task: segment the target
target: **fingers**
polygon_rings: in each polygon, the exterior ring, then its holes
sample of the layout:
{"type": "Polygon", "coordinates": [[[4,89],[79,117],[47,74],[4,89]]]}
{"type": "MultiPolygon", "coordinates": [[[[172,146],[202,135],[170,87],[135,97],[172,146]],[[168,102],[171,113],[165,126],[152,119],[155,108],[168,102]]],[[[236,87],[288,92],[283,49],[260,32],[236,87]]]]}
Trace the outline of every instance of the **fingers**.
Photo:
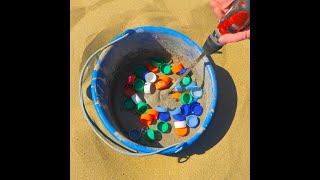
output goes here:
{"type": "Polygon", "coordinates": [[[249,30],[245,30],[234,34],[226,34],[221,36],[218,40],[219,42],[224,44],[232,42],[236,42],[246,39],[250,39],[250,29],[247,29],[249,30]]]}
{"type": "Polygon", "coordinates": [[[210,5],[214,10],[215,15],[217,16],[219,20],[223,17],[226,12],[228,11],[231,4],[234,0],[211,0],[210,3],[210,5]]]}

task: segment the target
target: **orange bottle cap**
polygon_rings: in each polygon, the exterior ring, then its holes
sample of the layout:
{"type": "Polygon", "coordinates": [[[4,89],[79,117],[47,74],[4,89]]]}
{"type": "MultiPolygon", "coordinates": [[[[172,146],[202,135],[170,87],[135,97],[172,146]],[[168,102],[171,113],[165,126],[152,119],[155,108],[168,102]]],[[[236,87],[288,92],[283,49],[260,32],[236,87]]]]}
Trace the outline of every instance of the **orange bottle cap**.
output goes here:
{"type": "Polygon", "coordinates": [[[168,86],[170,84],[171,80],[172,79],[167,76],[163,74],[159,76],[158,80],[161,81],[159,80],[164,81],[168,86]]]}
{"type": "Polygon", "coordinates": [[[187,135],[188,131],[188,128],[186,127],[182,128],[175,128],[175,131],[177,135],[182,137],[187,135]]]}
{"type": "Polygon", "coordinates": [[[180,63],[176,63],[178,64],[174,64],[171,68],[172,72],[175,74],[176,74],[180,72],[180,70],[184,69],[183,65],[180,63]]]}
{"type": "Polygon", "coordinates": [[[180,95],[182,94],[178,92],[174,92],[171,96],[172,96],[172,98],[176,99],[178,102],[180,99],[180,95]]]}
{"type": "Polygon", "coordinates": [[[147,65],[147,68],[150,72],[157,73],[159,72],[159,68],[154,66],[150,63],[147,65]]]}
{"type": "Polygon", "coordinates": [[[164,81],[160,80],[156,82],[155,85],[155,86],[157,90],[161,90],[167,87],[168,86],[164,81]]]}
{"type": "Polygon", "coordinates": [[[152,123],[153,117],[151,115],[147,114],[141,114],[140,118],[140,122],[143,124],[150,125],[152,123]]]}
{"type": "Polygon", "coordinates": [[[154,120],[158,119],[158,115],[159,115],[158,111],[157,111],[154,109],[148,109],[146,113],[146,114],[150,114],[149,115],[153,116],[153,120],[154,120]]]}

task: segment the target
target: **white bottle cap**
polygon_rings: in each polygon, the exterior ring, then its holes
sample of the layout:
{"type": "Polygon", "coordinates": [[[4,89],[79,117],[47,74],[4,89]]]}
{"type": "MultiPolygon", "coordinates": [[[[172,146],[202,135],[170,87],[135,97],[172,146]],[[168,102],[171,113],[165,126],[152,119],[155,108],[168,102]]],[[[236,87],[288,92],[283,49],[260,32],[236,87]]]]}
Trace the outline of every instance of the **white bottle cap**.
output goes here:
{"type": "Polygon", "coordinates": [[[175,128],[182,128],[186,127],[186,121],[175,121],[174,124],[175,128]]]}
{"type": "Polygon", "coordinates": [[[150,83],[154,83],[157,79],[156,73],[155,75],[153,72],[150,72],[146,74],[145,77],[146,82],[150,83]]]}
{"type": "Polygon", "coordinates": [[[131,96],[131,97],[135,104],[139,104],[137,103],[142,102],[141,98],[139,97],[137,93],[136,93],[131,96]]]}
{"type": "Polygon", "coordinates": [[[145,82],[144,89],[144,93],[147,94],[151,94],[151,86],[152,84],[147,82],[146,84],[145,82]]]}

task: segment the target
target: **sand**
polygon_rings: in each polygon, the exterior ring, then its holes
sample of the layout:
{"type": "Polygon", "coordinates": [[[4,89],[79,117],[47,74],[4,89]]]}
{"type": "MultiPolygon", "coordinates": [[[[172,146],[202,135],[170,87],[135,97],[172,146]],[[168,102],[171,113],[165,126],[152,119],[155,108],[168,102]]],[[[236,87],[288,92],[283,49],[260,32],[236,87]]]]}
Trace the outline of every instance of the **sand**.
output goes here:
{"type": "MultiPolygon", "coordinates": [[[[71,162],[70,171],[72,179],[147,179],[151,178],[158,179],[250,179],[250,173],[250,61],[250,41],[246,40],[238,43],[227,44],[222,50],[222,54],[211,55],[215,63],[215,69],[218,82],[218,102],[214,119],[206,131],[197,142],[181,153],[171,156],[157,155],[145,157],[133,157],[120,154],[112,150],[97,137],[86,122],[79,103],[78,83],[80,72],[85,61],[93,52],[105,44],[117,35],[129,28],[148,25],[153,25],[167,27],[183,33],[188,36],[201,46],[218,23],[209,4],[208,0],[189,1],[178,0],[174,1],[164,0],[136,0],[132,1],[114,0],[71,0],[70,47],[70,71],[71,75],[70,84],[71,117],[70,126],[70,158],[71,162]]],[[[87,98],[85,102],[93,119],[99,120],[91,102],[87,98]]],[[[84,87],[88,86],[91,74],[87,74],[84,87]]],[[[89,69],[93,70],[93,64],[89,69]]]]}

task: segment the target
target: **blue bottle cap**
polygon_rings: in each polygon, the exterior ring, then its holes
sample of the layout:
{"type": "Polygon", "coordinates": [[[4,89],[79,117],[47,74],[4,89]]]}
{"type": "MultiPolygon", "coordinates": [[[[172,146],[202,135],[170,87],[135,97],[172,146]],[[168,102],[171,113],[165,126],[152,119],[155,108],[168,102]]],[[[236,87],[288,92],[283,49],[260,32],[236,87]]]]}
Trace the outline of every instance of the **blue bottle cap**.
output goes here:
{"type": "Polygon", "coordinates": [[[176,107],[174,110],[170,111],[169,110],[170,115],[175,115],[180,113],[181,111],[180,107],[176,107]]]}
{"type": "Polygon", "coordinates": [[[183,90],[181,85],[179,84],[177,84],[175,88],[178,92],[182,92],[183,90]]]}
{"type": "Polygon", "coordinates": [[[179,71],[180,76],[182,74],[188,70],[188,68],[185,68],[179,71]]]}
{"type": "Polygon", "coordinates": [[[191,95],[195,98],[201,98],[203,94],[203,93],[202,89],[198,86],[193,86],[191,89],[191,95]]]}
{"type": "Polygon", "coordinates": [[[168,121],[170,117],[169,113],[165,112],[160,112],[159,115],[159,120],[162,121],[168,121]]]}
{"type": "Polygon", "coordinates": [[[200,105],[200,103],[198,102],[193,102],[189,104],[190,110],[193,111],[193,110],[196,105],[200,105]]]}
{"type": "Polygon", "coordinates": [[[172,116],[175,120],[179,121],[183,121],[185,117],[185,116],[181,114],[177,114],[172,116]]]}
{"type": "Polygon", "coordinates": [[[156,106],[156,108],[155,106],[156,111],[161,112],[167,112],[167,107],[156,106]]]}
{"type": "Polygon", "coordinates": [[[190,106],[187,104],[185,104],[180,107],[181,111],[181,114],[185,116],[187,116],[191,114],[190,106]]]}
{"type": "Polygon", "coordinates": [[[134,141],[138,140],[141,136],[141,134],[140,130],[136,129],[132,129],[129,131],[129,135],[130,139],[134,141]]]}
{"type": "Polygon", "coordinates": [[[199,116],[203,113],[203,107],[200,105],[196,105],[193,109],[193,111],[194,115],[199,116]]]}
{"type": "Polygon", "coordinates": [[[193,80],[189,85],[185,87],[185,89],[190,91],[195,85],[196,87],[196,84],[193,80]]]}
{"type": "Polygon", "coordinates": [[[193,98],[192,102],[198,102],[196,101],[200,98],[193,98]]]}
{"type": "Polygon", "coordinates": [[[191,128],[196,128],[199,124],[199,118],[198,120],[197,116],[193,115],[189,115],[191,116],[187,116],[186,119],[186,124],[191,128]]]}
{"type": "Polygon", "coordinates": [[[143,74],[142,78],[145,82],[145,77],[148,72],[149,74],[149,71],[147,69],[143,74]]]}

